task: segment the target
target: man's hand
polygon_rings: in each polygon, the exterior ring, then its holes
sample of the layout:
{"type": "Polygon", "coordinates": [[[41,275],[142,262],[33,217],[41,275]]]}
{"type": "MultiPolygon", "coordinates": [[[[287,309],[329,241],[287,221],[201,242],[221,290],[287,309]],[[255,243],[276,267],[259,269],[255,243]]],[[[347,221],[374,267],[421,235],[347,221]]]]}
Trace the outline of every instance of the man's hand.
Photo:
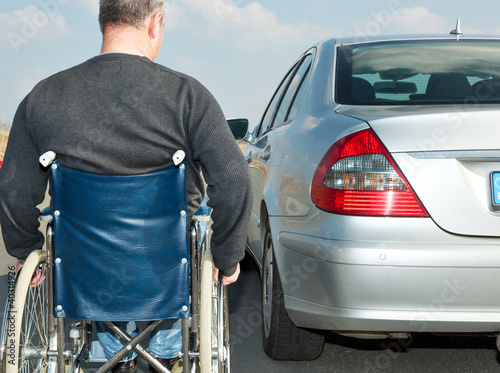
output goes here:
{"type": "MultiPolygon", "coordinates": [[[[233,275],[227,277],[223,275],[222,284],[224,285],[228,285],[233,283],[236,282],[239,276],[240,272],[240,265],[238,262],[236,270],[233,275]]],[[[213,273],[213,277],[216,282],[218,282],[219,273],[219,269],[215,267],[213,273]]]]}
{"type": "Polygon", "coordinates": [[[18,261],[17,260],[15,269],[16,273],[22,268],[23,264],[18,261]]]}
{"type": "MultiPolygon", "coordinates": [[[[41,268],[37,268],[39,269],[34,273],[32,278],[31,281],[31,287],[37,287],[41,285],[45,279],[45,275],[43,275],[42,270],[41,268]]],[[[23,266],[23,264],[18,261],[16,263],[16,274],[23,266]]]]}

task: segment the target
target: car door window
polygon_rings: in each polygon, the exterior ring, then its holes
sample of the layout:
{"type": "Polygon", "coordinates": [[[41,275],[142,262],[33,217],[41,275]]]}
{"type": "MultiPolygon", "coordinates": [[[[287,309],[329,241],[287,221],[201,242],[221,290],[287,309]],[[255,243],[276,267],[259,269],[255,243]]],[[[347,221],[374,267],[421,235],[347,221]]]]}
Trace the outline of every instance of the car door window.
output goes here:
{"type": "Polygon", "coordinates": [[[306,83],[308,77],[311,70],[311,64],[310,62],[308,68],[302,79],[299,88],[295,94],[292,104],[289,109],[287,115],[285,119],[286,122],[293,120],[295,117],[301,104],[303,95],[304,95],[306,83]]]}
{"type": "Polygon", "coordinates": [[[289,71],[285,77],[276,91],[266,111],[261,122],[257,137],[259,137],[269,130],[271,128],[271,124],[275,114],[275,110],[281,99],[282,95],[284,91],[288,85],[289,79],[298,66],[297,62],[289,71]]]}
{"type": "MultiPolygon", "coordinates": [[[[312,60],[312,55],[307,55],[302,61],[300,66],[291,80],[286,92],[281,102],[273,123],[271,127],[275,127],[280,125],[286,121],[291,119],[289,113],[291,113],[292,103],[294,103],[297,96],[302,86],[310,68],[312,60]]],[[[297,114],[295,110],[294,115],[297,114]]]]}

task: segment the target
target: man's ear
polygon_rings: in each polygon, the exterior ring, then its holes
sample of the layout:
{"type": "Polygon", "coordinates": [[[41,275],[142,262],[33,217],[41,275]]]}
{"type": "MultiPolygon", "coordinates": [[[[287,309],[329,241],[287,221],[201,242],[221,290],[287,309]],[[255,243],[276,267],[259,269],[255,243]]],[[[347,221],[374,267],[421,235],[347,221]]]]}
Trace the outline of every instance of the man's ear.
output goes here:
{"type": "Polygon", "coordinates": [[[158,37],[160,32],[162,32],[163,27],[164,17],[163,13],[160,11],[156,13],[150,18],[150,19],[148,27],[148,32],[151,38],[153,39],[158,37]]]}

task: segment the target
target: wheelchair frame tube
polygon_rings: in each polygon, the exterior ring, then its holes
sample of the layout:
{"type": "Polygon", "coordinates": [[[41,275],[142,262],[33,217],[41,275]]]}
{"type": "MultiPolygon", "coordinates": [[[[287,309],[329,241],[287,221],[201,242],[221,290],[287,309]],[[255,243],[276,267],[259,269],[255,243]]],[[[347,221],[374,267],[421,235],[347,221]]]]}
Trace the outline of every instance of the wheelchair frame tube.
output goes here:
{"type": "Polygon", "coordinates": [[[199,252],[198,241],[199,223],[197,220],[193,220],[193,222],[190,234],[191,260],[191,307],[192,325],[192,329],[197,333],[198,328],[199,324],[199,284],[199,252]]]}
{"type": "Polygon", "coordinates": [[[189,328],[189,320],[183,320],[183,372],[190,373],[193,367],[191,365],[191,358],[197,359],[199,364],[199,330],[200,326],[199,315],[200,291],[200,280],[201,262],[204,251],[207,249],[209,236],[208,232],[209,226],[202,228],[201,222],[208,221],[209,218],[202,216],[194,216],[190,232],[191,262],[191,328],[189,328]],[[193,336],[193,346],[189,347],[191,338],[190,331],[193,336]]]}
{"type": "Polygon", "coordinates": [[[54,235],[52,222],[48,222],[46,234],[47,274],[46,278],[47,284],[48,308],[48,314],[49,332],[52,333],[56,332],[57,350],[57,373],[65,373],[65,358],[64,354],[65,350],[65,336],[64,319],[60,318],[55,319],[54,312],[54,284],[53,245],[53,239],[54,235]]]}
{"type": "Polygon", "coordinates": [[[187,319],[182,319],[182,346],[183,354],[182,358],[183,362],[183,372],[190,373],[191,371],[191,363],[190,359],[191,357],[189,353],[190,351],[190,333],[189,320],[187,319]]]}
{"type": "Polygon", "coordinates": [[[132,338],[120,327],[111,322],[105,322],[111,329],[113,331],[119,335],[119,337],[126,341],[128,343],[102,366],[96,373],[102,373],[110,371],[113,366],[114,366],[133,349],[143,358],[157,370],[166,373],[170,373],[170,371],[159,363],[154,357],[141,346],[138,344],[147,336],[163,321],[161,319],[156,321],[152,321],[134,337],[132,338]]]}
{"type": "Polygon", "coordinates": [[[55,318],[54,313],[54,267],[53,260],[54,246],[53,248],[54,239],[53,223],[51,219],[47,225],[46,236],[47,274],[46,278],[47,284],[48,310],[48,322],[49,332],[52,333],[56,332],[57,352],[57,373],[65,373],[65,355],[64,357],[65,349],[65,323],[63,318],[55,318]]]}
{"type": "Polygon", "coordinates": [[[65,373],[65,358],[64,354],[65,350],[65,336],[64,319],[62,318],[58,318],[57,321],[57,353],[58,357],[57,366],[57,373],[65,373]]]}
{"type": "Polygon", "coordinates": [[[54,282],[53,249],[53,239],[54,235],[52,223],[51,222],[47,225],[46,238],[47,268],[47,279],[46,277],[47,285],[48,307],[48,314],[49,332],[54,332],[56,328],[56,324],[54,314],[54,282]]]}

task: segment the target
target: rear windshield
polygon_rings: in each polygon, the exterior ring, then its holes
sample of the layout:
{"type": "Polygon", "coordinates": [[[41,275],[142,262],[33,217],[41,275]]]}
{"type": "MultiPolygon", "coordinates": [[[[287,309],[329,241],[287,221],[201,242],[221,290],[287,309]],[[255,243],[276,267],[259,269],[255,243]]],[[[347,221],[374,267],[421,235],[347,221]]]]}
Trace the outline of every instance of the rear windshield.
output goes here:
{"type": "Polygon", "coordinates": [[[336,101],[343,104],[368,105],[406,105],[454,103],[500,103],[500,41],[451,40],[449,41],[434,41],[390,42],[342,46],[338,49],[336,81],[336,101]]]}

